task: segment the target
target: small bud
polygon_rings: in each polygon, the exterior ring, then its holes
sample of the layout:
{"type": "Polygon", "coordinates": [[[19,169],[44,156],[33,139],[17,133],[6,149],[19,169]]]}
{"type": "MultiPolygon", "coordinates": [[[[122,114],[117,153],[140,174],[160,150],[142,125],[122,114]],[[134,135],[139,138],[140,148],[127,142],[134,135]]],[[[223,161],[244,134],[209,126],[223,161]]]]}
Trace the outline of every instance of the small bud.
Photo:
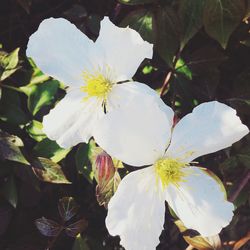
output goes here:
{"type": "Polygon", "coordinates": [[[107,153],[103,151],[97,155],[93,166],[95,175],[95,178],[97,182],[96,191],[96,197],[98,202],[100,206],[104,205],[107,209],[107,205],[117,188],[120,182],[120,176],[117,170],[114,165],[114,163],[112,159],[107,153]]]}
{"type": "Polygon", "coordinates": [[[96,156],[94,167],[95,178],[100,188],[104,188],[107,184],[113,177],[115,172],[115,169],[113,161],[111,157],[104,151],[102,152],[96,156]]]}

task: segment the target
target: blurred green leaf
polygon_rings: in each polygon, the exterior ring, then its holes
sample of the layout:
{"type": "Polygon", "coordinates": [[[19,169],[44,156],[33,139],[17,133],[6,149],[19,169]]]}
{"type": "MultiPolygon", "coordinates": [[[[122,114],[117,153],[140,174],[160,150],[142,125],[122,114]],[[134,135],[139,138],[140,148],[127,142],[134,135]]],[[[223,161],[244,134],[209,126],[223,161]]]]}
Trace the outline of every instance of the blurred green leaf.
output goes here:
{"type": "Polygon", "coordinates": [[[156,48],[158,52],[160,55],[170,67],[172,67],[174,58],[180,46],[180,23],[178,18],[174,10],[167,6],[165,7],[159,7],[157,8],[156,17],[156,48]]]}
{"type": "Polygon", "coordinates": [[[12,124],[18,124],[18,125],[22,124],[26,124],[28,121],[28,117],[27,115],[22,108],[20,97],[18,92],[8,89],[4,88],[3,90],[2,88],[2,97],[0,101],[0,120],[11,123],[12,124]]]}
{"type": "Polygon", "coordinates": [[[156,1],[157,0],[120,0],[118,1],[124,4],[131,5],[143,4],[152,3],[156,1]]]}
{"type": "Polygon", "coordinates": [[[71,184],[71,182],[67,180],[61,168],[61,166],[56,163],[55,163],[49,159],[40,157],[38,157],[38,159],[34,162],[33,166],[34,164],[33,170],[35,174],[41,181],[57,184],[71,184]]]}
{"type": "Polygon", "coordinates": [[[2,81],[9,77],[10,76],[17,70],[21,67],[18,66],[19,59],[18,57],[19,49],[20,48],[15,49],[15,50],[8,54],[0,54],[0,81],[2,81]]]}
{"type": "Polygon", "coordinates": [[[127,27],[128,26],[133,29],[137,31],[141,36],[143,39],[153,44],[155,36],[153,26],[154,20],[154,16],[152,11],[144,9],[140,9],[135,11],[129,13],[123,20],[120,25],[123,27],[127,27]]]}
{"type": "Polygon", "coordinates": [[[76,237],[73,247],[73,249],[71,250],[90,250],[89,246],[87,244],[85,239],[81,237],[81,234],[78,234],[76,237]]]}
{"type": "Polygon", "coordinates": [[[75,201],[73,197],[64,197],[60,199],[58,205],[58,210],[60,215],[63,220],[63,221],[67,221],[71,219],[72,217],[76,215],[79,208],[79,207],[75,201]]]}
{"type": "Polygon", "coordinates": [[[232,33],[238,25],[243,18],[245,14],[245,0],[206,0],[205,3],[204,14],[203,19],[206,32],[213,38],[217,40],[225,50],[227,46],[228,41],[232,33]]]}
{"type": "Polygon", "coordinates": [[[28,97],[28,108],[33,115],[37,115],[35,114],[44,106],[50,105],[53,101],[58,89],[59,85],[58,81],[54,80],[50,80],[50,81],[35,85],[30,85],[24,86],[20,88],[28,97]]]}
{"type": "Polygon", "coordinates": [[[34,151],[37,156],[46,157],[44,158],[49,158],[54,162],[56,163],[60,161],[64,158],[65,158],[68,153],[70,152],[71,148],[69,149],[65,149],[60,147],[55,141],[51,141],[50,139],[46,138],[39,142],[38,142],[34,148],[34,151]]]}
{"type": "Polygon", "coordinates": [[[179,11],[179,16],[181,23],[181,28],[182,32],[181,39],[181,49],[185,48],[184,47],[193,36],[199,31],[203,24],[202,20],[205,0],[181,0],[180,3],[178,13],[179,11]]]}
{"type": "Polygon", "coordinates": [[[40,218],[35,221],[35,224],[37,228],[40,232],[42,234],[45,236],[50,237],[54,237],[56,236],[62,231],[63,227],[61,225],[54,221],[46,218],[44,217],[40,218]]]}
{"type": "Polygon", "coordinates": [[[42,130],[43,126],[42,123],[36,120],[31,121],[26,127],[26,130],[30,137],[39,142],[46,138],[46,136],[43,132],[42,130]]]}
{"type": "Polygon", "coordinates": [[[2,160],[7,160],[14,161],[28,165],[29,165],[29,163],[25,158],[22,153],[19,147],[24,145],[23,144],[21,140],[21,139],[16,136],[12,135],[9,134],[0,130],[0,158],[4,159],[2,160]]]}
{"type": "Polygon", "coordinates": [[[180,60],[179,58],[175,66],[176,72],[183,74],[187,79],[192,80],[192,73],[188,66],[186,64],[184,60],[180,58],[180,60]]]}
{"type": "Polygon", "coordinates": [[[93,182],[94,176],[94,172],[93,174],[91,163],[90,165],[89,155],[91,148],[91,143],[87,144],[83,143],[85,144],[80,144],[75,155],[75,159],[76,165],[78,172],[79,173],[83,174],[86,179],[91,183],[93,182]]]}
{"type": "Polygon", "coordinates": [[[18,198],[16,185],[14,179],[14,178],[12,175],[8,177],[6,182],[4,184],[3,189],[3,193],[5,197],[11,205],[12,205],[15,209],[17,204],[18,198]]]}

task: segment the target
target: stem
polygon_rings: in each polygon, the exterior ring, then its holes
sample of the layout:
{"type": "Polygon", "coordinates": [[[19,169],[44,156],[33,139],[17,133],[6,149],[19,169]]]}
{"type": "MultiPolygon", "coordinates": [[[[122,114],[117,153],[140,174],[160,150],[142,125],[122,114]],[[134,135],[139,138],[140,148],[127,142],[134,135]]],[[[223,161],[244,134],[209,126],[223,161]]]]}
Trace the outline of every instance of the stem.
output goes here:
{"type": "Polygon", "coordinates": [[[228,200],[232,202],[235,201],[238,196],[242,190],[247,184],[250,178],[250,171],[248,171],[247,174],[245,174],[243,175],[241,180],[237,188],[236,189],[229,198],[228,200]]]}
{"type": "Polygon", "coordinates": [[[191,250],[195,248],[191,245],[190,245],[185,249],[187,250],[191,250]]]}
{"type": "Polygon", "coordinates": [[[182,51],[179,50],[175,57],[175,58],[173,62],[173,66],[167,74],[163,83],[161,90],[160,96],[162,97],[164,94],[164,93],[168,86],[172,75],[175,71],[176,64],[180,56],[180,52],[182,51]]]}
{"type": "Polygon", "coordinates": [[[20,89],[13,86],[1,84],[0,87],[1,87],[13,90],[18,92],[22,93],[24,92],[20,89]]]}

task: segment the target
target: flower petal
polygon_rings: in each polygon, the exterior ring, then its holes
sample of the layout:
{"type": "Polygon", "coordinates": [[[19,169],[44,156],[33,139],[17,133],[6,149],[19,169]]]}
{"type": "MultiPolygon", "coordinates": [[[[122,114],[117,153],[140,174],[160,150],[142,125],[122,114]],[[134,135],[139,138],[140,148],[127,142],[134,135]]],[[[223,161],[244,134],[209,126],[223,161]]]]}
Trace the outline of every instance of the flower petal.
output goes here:
{"type": "Polygon", "coordinates": [[[94,131],[94,136],[97,143],[107,152],[114,157],[128,164],[135,166],[149,165],[154,163],[159,158],[163,156],[165,149],[169,142],[173,118],[173,111],[165,105],[156,92],[144,84],[135,82],[133,83],[126,83],[117,85],[112,89],[112,93],[108,96],[107,107],[108,113],[100,120],[98,129],[94,131]]]}
{"type": "Polygon", "coordinates": [[[56,141],[60,146],[64,148],[68,148],[73,146],[81,142],[87,142],[92,135],[92,129],[96,124],[98,119],[102,116],[103,112],[100,103],[99,106],[95,99],[91,99],[84,101],[84,93],[78,89],[74,89],[69,91],[66,95],[56,106],[48,115],[44,116],[43,121],[43,130],[47,136],[51,139],[56,141]]]}
{"type": "Polygon", "coordinates": [[[167,157],[179,158],[188,162],[189,162],[198,157],[207,154],[212,153],[230,146],[235,142],[236,142],[246,135],[249,131],[247,127],[241,123],[240,118],[236,115],[236,111],[230,107],[216,101],[201,104],[195,108],[192,113],[187,115],[181,119],[174,129],[170,146],[167,151],[167,157]]]}
{"type": "Polygon", "coordinates": [[[225,194],[220,186],[215,179],[210,176],[203,170],[197,167],[190,167],[183,170],[188,174],[183,182],[179,183],[179,187],[170,184],[166,189],[166,199],[169,205],[187,228],[197,230],[202,236],[206,237],[218,234],[222,228],[228,225],[232,219],[234,207],[232,203],[226,201],[225,194]]]}
{"type": "Polygon", "coordinates": [[[120,28],[115,25],[110,21],[108,17],[104,17],[101,23],[101,27],[99,36],[96,42],[97,45],[103,48],[106,56],[106,62],[111,68],[116,70],[117,77],[117,81],[122,81],[126,80],[131,79],[137,70],[142,61],[146,58],[152,58],[153,52],[153,45],[143,40],[139,34],[135,30],[128,28],[120,28]]]}
{"type": "Polygon", "coordinates": [[[156,247],[159,243],[159,237],[163,229],[165,210],[165,203],[162,195],[159,194],[152,166],[141,170],[135,171],[129,174],[121,181],[115,194],[111,199],[108,206],[108,214],[106,220],[106,225],[110,234],[114,236],[119,235],[121,239],[121,244],[128,250],[151,250],[156,249],[156,247]]]}
{"type": "Polygon", "coordinates": [[[88,59],[92,46],[93,48],[93,42],[74,25],[65,19],[61,18],[50,18],[44,20],[40,25],[38,29],[30,38],[28,44],[26,53],[28,57],[32,57],[39,68],[45,73],[63,82],[68,85],[83,85],[82,72],[92,62],[88,59]]]}

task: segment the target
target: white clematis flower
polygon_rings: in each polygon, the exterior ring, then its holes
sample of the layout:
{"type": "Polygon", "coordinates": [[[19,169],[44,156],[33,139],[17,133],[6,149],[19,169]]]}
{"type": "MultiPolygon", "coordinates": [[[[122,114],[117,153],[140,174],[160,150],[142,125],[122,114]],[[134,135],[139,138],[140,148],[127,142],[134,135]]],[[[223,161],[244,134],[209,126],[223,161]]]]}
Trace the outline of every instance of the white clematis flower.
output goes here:
{"type": "MultiPolygon", "coordinates": [[[[196,230],[205,237],[217,234],[232,220],[234,205],[227,201],[222,187],[205,169],[192,166],[192,161],[197,157],[217,151],[230,146],[235,142],[239,140],[249,132],[248,128],[242,124],[235,110],[226,105],[215,101],[201,104],[195,108],[192,113],[187,115],[178,122],[173,129],[171,123],[162,127],[159,123],[158,134],[163,134],[164,129],[167,136],[164,141],[146,134],[148,144],[152,143],[156,147],[152,149],[144,145],[146,138],[141,144],[132,135],[127,133],[127,127],[131,127],[128,120],[125,127],[121,127],[120,131],[116,130],[115,137],[121,143],[126,142],[129,146],[124,151],[114,148],[112,144],[107,144],[108,134],[113,130],[112,126],[105,126],[107,137],[102,137],[102,145],[108,153],[127,163],[138,166],[151,163],[151,166],[130,173],[122,180],[108,206],[108,214],[106,220],[106,225],[111,235],[120,235],[121,243],[127,250],[154,250],[159,243],[159,237],[163,228],[165,209],[165,200],[187,228],[196,230]]],[[[116,114],[111,113],[105,118],[111,120],[116,114]]],[[[141,111],[136,108],[132,111],[135,116],[141,111]]],[[[173,119],[173,113],[169,112],[169,121],[173,119]]],[[[126,117],[126,111],[123,116],[126,117]]]]}
{"type": "MultiPolygon", "coordinates": [[[[141,83],[135,82],[129,82],[118,84],[118,82],[131,80],[141,62],[146,58],[152,58],[153,50],[152,45],[142,39],[137,32],[129,28],[117,28],[106,16],[101,23],[101,27],[99,36],[95,42],[91,40],[84,34],[68,21],[62,18],[50,18],[43,21],[36,32],[30,37],[27,48],[27,56],[32,57],[39,68],[45,73],[63,82],[69,86],[66,95],[50,113],[44,117],[43,123],[44,131],[50,139],[55,140],[62,147],[67,148],[75,145],[80,142],[88,142],[89,138],[94,135],[97,130],[99,137],[102,133],[102,118],[105,117],[105,110],[109,113],[116,110],[119,114],[115,119],[109,121],[114,125],[123,114],[119,110],[120,106],[130,112],[135,105],[140,109],[146,111],[147,107],[151,109],[151,114],[155,124],[150,130],[155,132],[158,120],[167,119],[166,110],[164,104],[157,94],[152,89],[141,83]]],[[[139,137],[144,122],[143,113],[134,120],[135,124],[131,126],[131,129],[136,130],[139,137]]]]}

